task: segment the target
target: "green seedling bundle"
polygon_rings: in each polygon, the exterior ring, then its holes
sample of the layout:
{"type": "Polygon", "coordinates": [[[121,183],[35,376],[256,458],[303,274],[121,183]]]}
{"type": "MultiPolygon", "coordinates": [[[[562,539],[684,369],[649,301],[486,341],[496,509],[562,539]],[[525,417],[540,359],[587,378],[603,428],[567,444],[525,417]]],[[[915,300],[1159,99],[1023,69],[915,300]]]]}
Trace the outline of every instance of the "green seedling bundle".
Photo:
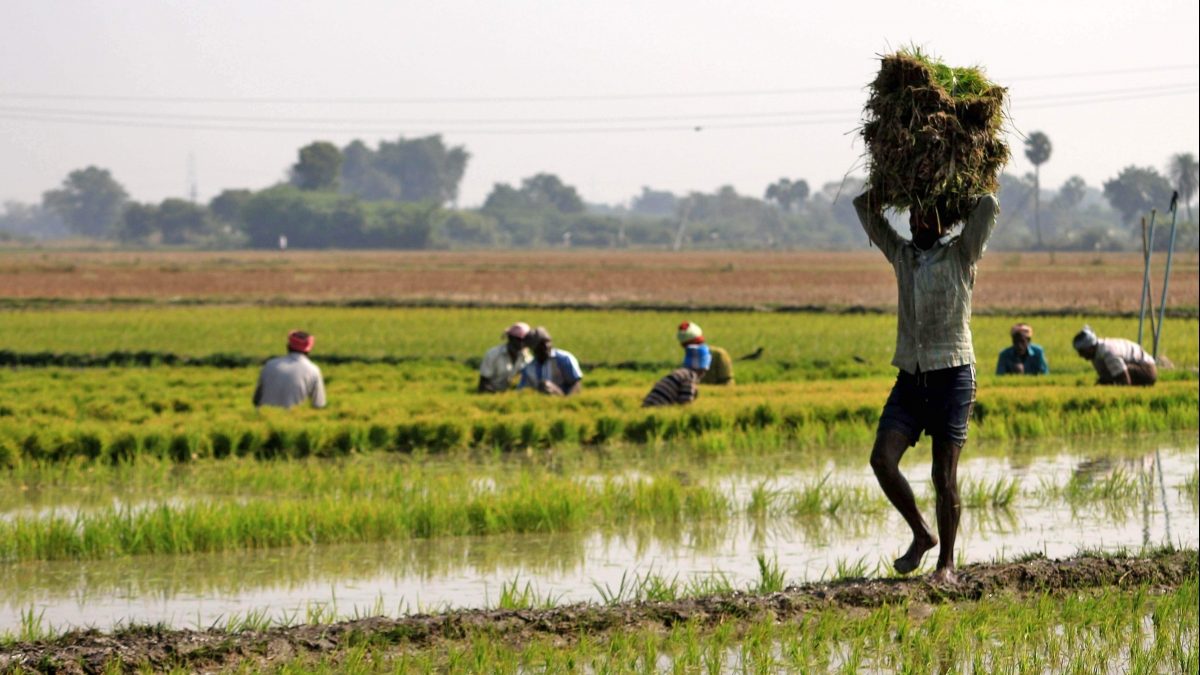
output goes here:
{"type": "Polygon", "coordinates": [[[1009,158],[1009,149],[1002,136],[1006,89],[989,81],[981,68],[954,68],[913,47],[883,57],[877,77],[870,85],[862,132],[868,154],[869,186],[882,207],[926,211],[936,206],[948,226],[967,217],[978,195],[997,192],[1000,171],[1009,158]]]}

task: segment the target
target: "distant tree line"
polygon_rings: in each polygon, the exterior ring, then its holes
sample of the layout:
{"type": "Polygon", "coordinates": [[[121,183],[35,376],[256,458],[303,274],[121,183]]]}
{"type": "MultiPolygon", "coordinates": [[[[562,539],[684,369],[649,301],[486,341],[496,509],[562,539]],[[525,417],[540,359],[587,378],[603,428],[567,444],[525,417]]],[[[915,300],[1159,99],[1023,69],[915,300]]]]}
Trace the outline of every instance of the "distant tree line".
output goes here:
{"type": "MultiPolygon", "coordinates": [[[[863,178],[850,177],[812,189],[805,179],[783,177],[765,186],[760,196],[739,194],[733,187],[683,194],[646,187],[626,205],[589,204],[576,188],[552,173],[537,173],[515,185],[497,183],[479,209],[457,209],[458,190],[471,156],[465,148],[446,145],[440,135],[380,142],[373,148],[358,139],[343,147],[320,140],[300,148],[285,182],[260,190],[228,189],[204,205],[173,197],[156,204],[134,202],[108,170],[92,166],[70,172],[59,187],[45,192],[39,205],[7,203],[0,213],[0,237],[34,239],[76,236],[137,246],[177,246],[277,248],[284,240],[294,248],[382,248],[405,249],[518,247],[799,248],[851,248],[867,243],[849,200],[863,188],[863,178]]],[[[1052,158],[1051,140],[1042,132],[1030,133],[1024,151],[1036,171],[1023,177],[1005,173],[1001,178],[1001,219],[991,247],[1002,249],[1116,250],[1140,248],[1140,218],[1152,208],[1166,212],[1173,191],[1179,191],[1181,209],[1178,245],[1196,251],[1199,239],[1191,205],[1197,196],[1197,159],[1191,152],[1171,157],[1163,174],[1153,167],[1128,166],[1101,186],[1090,186],[1075,175],[1053,190],[1040,185],[1040,167],[1052,158]]],[[[902,235],[908,231],[901,214],[894,221],[902,235]]]]}

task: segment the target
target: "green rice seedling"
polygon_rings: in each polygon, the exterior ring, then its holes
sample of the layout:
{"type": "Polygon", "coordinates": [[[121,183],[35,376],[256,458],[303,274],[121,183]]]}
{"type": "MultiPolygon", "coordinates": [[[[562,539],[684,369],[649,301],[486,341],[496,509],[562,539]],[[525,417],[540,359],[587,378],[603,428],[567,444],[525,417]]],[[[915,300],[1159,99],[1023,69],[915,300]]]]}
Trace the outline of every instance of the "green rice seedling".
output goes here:
{"type": "Polygon", "coordinates": [[[779,567],[778,559],[774,557],[768,561],[764,553],[760,553],[755,556],[759,573],[759,582],[750,588],[753,592],[765,594],[778,592],[784,590],[786,572],[779,567]]]}
{"type": "Polygon", "coordinates": [[[500,593],[496,607],[500,609],[516,610],[553,607],[559,603],[561,596],[555,596],[551,594],[540,594],[531,581],[526,581],[522,587],[519,576],[510,581],[502,582],[500,593]]]}
{"type": "Polygon", "coordinates": [[[716,571],[706,575],[691,578],[685,585],[682,595],[688,597],[702,597],[732,593],[734,589],[732,582],[728,575],[720,571],[716,571]]]}
{"type": "Polygon", "coordinates": [[[1200,468],[1193,468],[1193,470],[1179,487],[1179,489],[1189,496],[1194,506],[1200,494],[1200,468]]]}
{"type": "Polygon", "coordinates": [[[223,631],[230,633],[237,633],[251,631],[264,631],[272,627],[274,622],[266,609],[261,608],[249,610],[242,614],[232,613],[224,622],[223,631]]]}
{"type": "Polygon", "coordinates": [[[973,206],[971,196],[998,191],[998,176],[1010,153],[1002,136],[1003,112],[1006,90],[987,81],[982,72],[974,68],[951,68],[914,47],[883,57],[877,78],[871,83],[862,132],[869,159],[869,182],[882,207],[902,209],[926,209],[937,203],[950,224],[964,219],[973,206]]]}
{"type": "Polygon", "coordinates": [[[865,555],[856,560],[850,560],[839,558],[835,561],[831,579],[835,581],[866,578],[873,570],[878,570],[878,563],[873,569],[865,555]]]}
{"type": "Polygon", "coordinates": [[[769,487],[766,481],[758,482],[751,490],[746,509],[748,515],[755,518],[761,518],[774,513],[776,507],[783,496],[783,492],[769,487]]]}
{"type": "Polygon", "coordinates": [[[990,481],[984,480],[966,480],[961,482],[960,493],[963,506],[970,509],[995,508],[1003,509],[1009,508],[1020,491],[1020,480],[1014,477],[1009,478],[1001,478],[990,481]]]}
{"type": "Polygon", "coordinates": [[[0,437],[0,470],[12,469],[20,460],[20,453],[15,444],[9,439],[4,437],[0,437]]]}

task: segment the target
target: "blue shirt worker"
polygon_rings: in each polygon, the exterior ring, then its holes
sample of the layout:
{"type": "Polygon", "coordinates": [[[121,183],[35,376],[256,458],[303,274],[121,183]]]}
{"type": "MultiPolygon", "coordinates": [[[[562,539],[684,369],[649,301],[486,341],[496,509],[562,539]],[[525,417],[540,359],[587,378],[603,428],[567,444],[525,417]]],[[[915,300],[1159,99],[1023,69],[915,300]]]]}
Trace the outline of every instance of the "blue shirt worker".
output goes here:
{"type": "Polygon", "coordinates": [[[1049,374],[1049,367],[1044,355],[1044,349],[1039,345],[1032,343],[1033,332],[1030,325],[1023,323],[1017,323],[1011,329],[1012,346],[1004,349],[1000,352],[996,368],[996,375],[1020,374],[1029,375],[1040,375],[1049,374]]]}
{"type": "Polygon", "coordinates": [[[882,411],[870,463],[882,490],[912,530],[913,541],[893,567],[903,575],[918,569],[925,552],[940,545],[937,565],[929,580],[944,584],[956,584],[954,548],[961,512],[956,466],[967,437],[968,422],[975,399],[975,360],[969,323],[976,265],[994,228],[999,207],[995,195],[978,196],[959,233],[951,233],[952,222],[936,202],[910,211],[911,240],[906,240],[894,230],[883,215],[881,201],[869,190],[853,200],[857,214],[871,242],[877,246],[894,269],[898,288],[897,337],[893,363],[900,372],[882,411]],[[899,460],[923,433],[932,439],[931,482],[935,492],[936,536],[923,517],[908,482],[899,469],[899,460]]]}
{"type": "Polygon", "coordinates": [[[527,334],[526,343],[533,353],[533,360],[522,369],[518,389],[532,389],[544,394],[559,396],[569,396],[580,392],[583,373],[575,356],[569,352],[554,347],[550,333],[543,327],[539,327],[527,334]]]}

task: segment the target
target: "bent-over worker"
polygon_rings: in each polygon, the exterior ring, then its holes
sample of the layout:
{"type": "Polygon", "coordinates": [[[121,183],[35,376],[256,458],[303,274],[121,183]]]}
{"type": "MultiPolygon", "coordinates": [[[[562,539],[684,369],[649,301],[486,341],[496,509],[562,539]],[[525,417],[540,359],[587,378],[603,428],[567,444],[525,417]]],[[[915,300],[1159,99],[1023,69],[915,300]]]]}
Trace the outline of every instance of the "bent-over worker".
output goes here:
{"type": "Polygon", "coordinates": [[[1098,375],[1098,385],[1153,386],[1157,380],[1157,365],[1155,359],[1144,351],[1137,343],[1121,338],[1099,338],[1089,326],[1085,325],[1073,340],[1073,345],[1079,356],[1091,362],[1098,375]]]}
{"type": "MultiPolygon", "coordinates": [[[[660,379],[643,400],[642,407],[649,407],[669,405],[687,405],[699,396],[699,385],[712,364],[713,359],[709,347],[701,341],[684,345],[685,352],[682,366],[660,379]]],[[[686,322],[680,328],[681,332],[690,324],[686,322]]],[[[690,323],[698,332],[700,327],[690,323]]]]}

